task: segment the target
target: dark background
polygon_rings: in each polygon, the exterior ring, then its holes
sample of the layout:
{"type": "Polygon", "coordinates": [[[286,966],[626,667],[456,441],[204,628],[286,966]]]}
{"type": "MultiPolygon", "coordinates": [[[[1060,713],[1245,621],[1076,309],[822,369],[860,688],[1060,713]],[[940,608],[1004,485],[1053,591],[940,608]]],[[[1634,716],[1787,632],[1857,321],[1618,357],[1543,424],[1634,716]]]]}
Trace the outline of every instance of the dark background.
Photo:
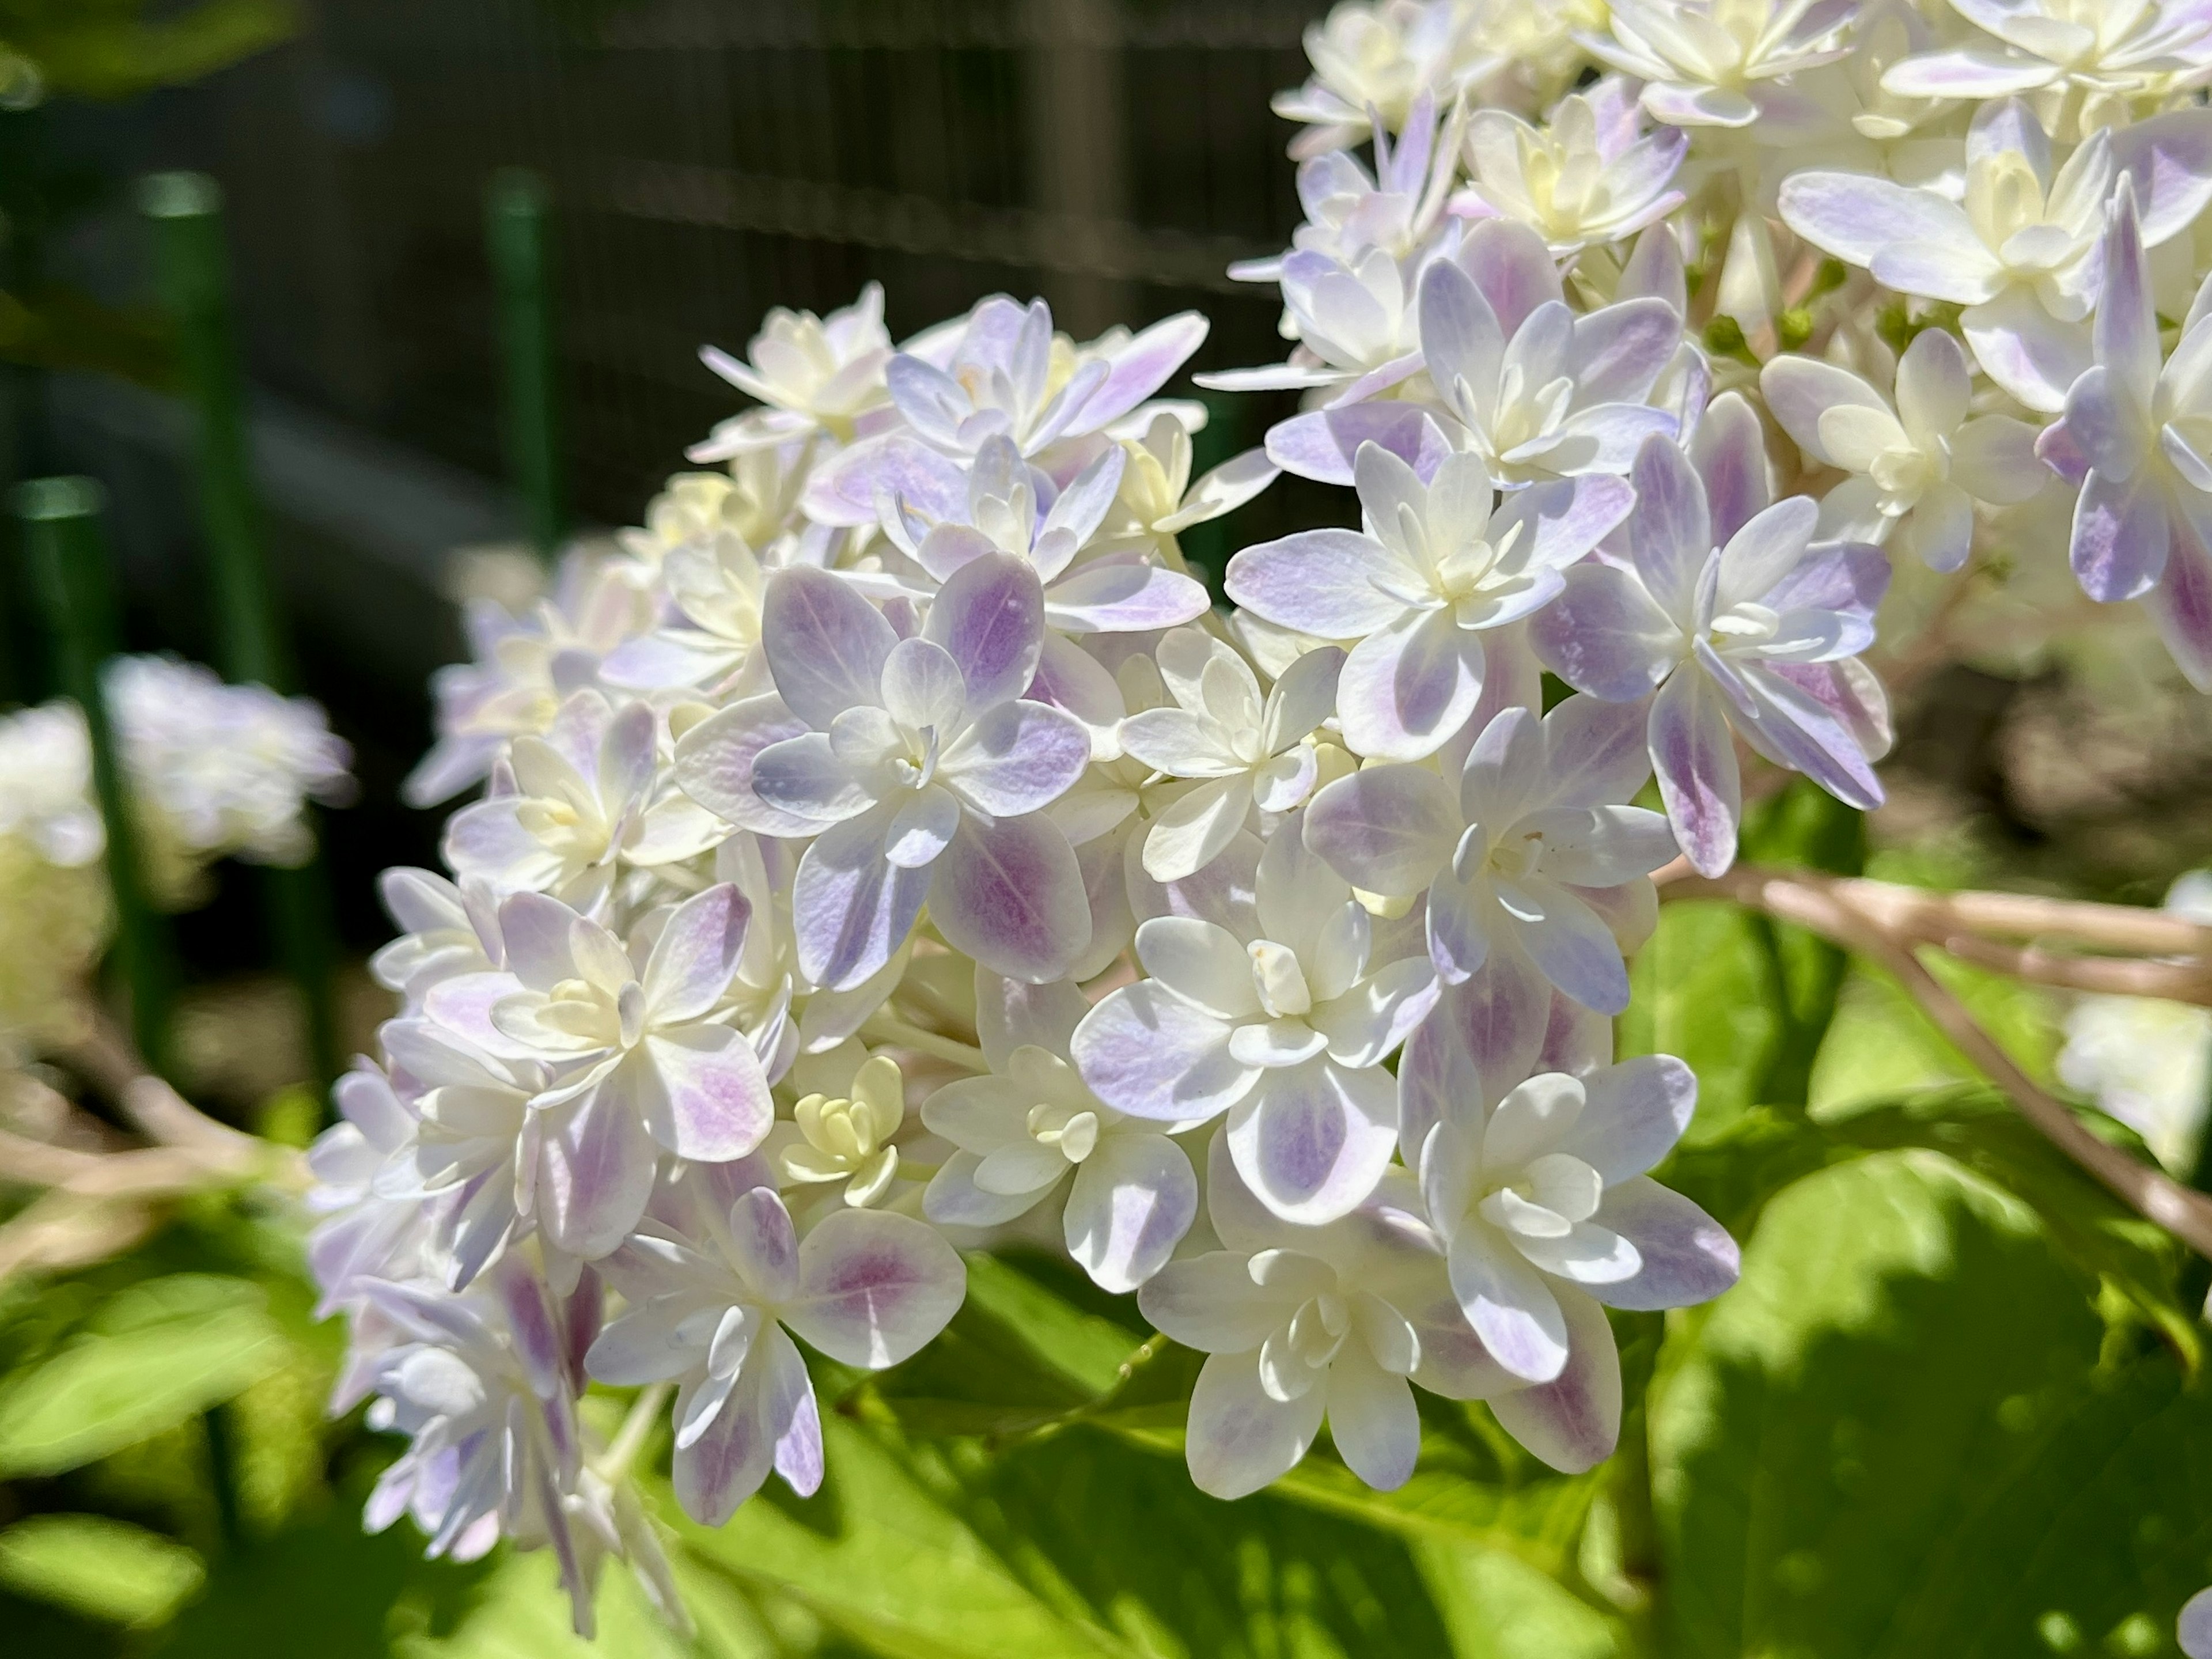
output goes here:
{"type": "MultiPolygon", "coordinates": [[[[443,585],[450,551],[517,533],[503,487],[483,202],[488,176],[510,164],[540,171],[555,199],[559,356],[568,491],[583,525],[633,524],[690,442],[743,402],[696,362],[702,342],[740,351],[773,305],[830,311],[879,279],[896,338],[999,292],[1046,297],[1076,337],[1198,307],[1215,325],[1196,368],[1271,362],[1284,355],[1273,292],[1226,279],[1231,259],[1280,250],[1298,218],[1285,124],[1267,106],[1307,72],[1299,35],[1320,9],[1310,0],[312,0],[296,40],[193,86],[114,107],[61,103],[23,119],[46,152],[94,179],[103,202],[58,243],[55,263],[112,303],[151,310],[149,247],[129,185],[155,168],[199,167],[223,185],[270,538],[311,692],[356,747],[362,801],[329,823],[332,881],[349,942],[370,947],[387,931],[371,896],[376,869],[434,859],[436,817],[398,807],[396,785],[429,740],[425,676],[465,653],[443,585]]],[[[128,577],[131,644],[205,656],[207,622],[180,418],[158,396],[106,377],[63,374],[44,384],[24,417],[40,470],[81,469],[107,483],[128,577]]],[[[1349,494],[1293,485],[1189,538],[1193,557],[1216,571],[1235,547],[1347,512],[1349,494]]],[[[1201,466],[1255,442],[1285,399],[1218,398],[1201,466]]],[[[192,924],[191,955],[216,969],[259,948],[247,920],[222,903],[192,924]]]]}

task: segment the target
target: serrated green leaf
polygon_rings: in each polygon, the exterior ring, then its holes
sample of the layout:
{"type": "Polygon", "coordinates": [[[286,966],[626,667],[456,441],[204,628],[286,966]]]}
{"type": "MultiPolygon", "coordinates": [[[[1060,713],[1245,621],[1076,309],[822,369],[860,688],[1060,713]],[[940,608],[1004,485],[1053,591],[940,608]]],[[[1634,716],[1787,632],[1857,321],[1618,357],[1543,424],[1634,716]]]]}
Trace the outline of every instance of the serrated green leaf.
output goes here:
{"type": "Polygon", "coordinates": [[[161,1623],[199,1587],[205,1574],[198,1553],[171,1538],[106,1516],[80,1513],[30,1516],[0,1532],[0,1587],[102,1622],[137,1627],[161,1623]]]}
{"type": "Polygon", "coordinates": [[[162,1431],[235,1395],[283,1364],[289,1346],[267,1312],[264,1291],[248,1280],[197,1273],[174,1274],[131,1285],[101,1304],[84,1329],[0,1392],[0,1477],[53,1474],[98,1459],[162,1431]]]}
{"type": "Polygon", "coordinates": [[[2137,1353],[2117,1376],[2100,1363],[2103,1334],[2080,1274],[2028,1206],[1941,1153],[1881,1151],[1807,1176],[1771,1200],[1746,1249],[1742,1283],[1686,1333],[1650,1402],[1655,1504],[1664,1547],[1663,1622],[1670,1653],[1692,1656],[1789,1654],[1808,1659],[1987,1659],[2049,1650],[2038,1630],[2056,1615],[2093,1644],[2132,1619],[2162,1634],[2212,1558],[2212,1409],[2162,1351],[2137,1353]]]}

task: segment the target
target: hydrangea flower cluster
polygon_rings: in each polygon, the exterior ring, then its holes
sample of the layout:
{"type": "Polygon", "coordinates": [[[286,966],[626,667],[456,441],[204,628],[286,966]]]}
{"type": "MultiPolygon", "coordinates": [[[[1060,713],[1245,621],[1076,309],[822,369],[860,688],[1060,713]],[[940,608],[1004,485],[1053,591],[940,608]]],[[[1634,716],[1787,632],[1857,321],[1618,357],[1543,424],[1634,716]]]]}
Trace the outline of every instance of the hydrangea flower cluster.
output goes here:
{"type": "Polygon", "coordinates": [[[1205,1360],[1186,1437],[1194,1480],[1223,1497],[1256,1491],[1299,1462],[1320,1432],[1373,1486],[1406,1481],[1419,1449],[1413,1389],[1482,1401],[1540,1458],[1577,1471],[1613,1450],[1622,1386],[1607,1311],[1692,1305],[1734,1282],[1737,1247],[1707,1215],[1650,1177],[1692,1118],[1697,1085],[1680,1061],[1612,1048],[1662,866],[1730,866],[1748,780],[1797,773],[1854,808],[1879,805],[1889,706],[1874,666],[1893,574],[1959,592],[2003,580],[2033,521],[2070,516],[2072,569],[2090,599],[2148,606],[2183,674],[2212,686],[2212,286],[2198,289],[2197,221],[2212,194],[2212,36],[2198,5],[1982,0],[1355,0],[1309,34],[1314,78],[1284,99],[1306,218],[1288,252],[1234,273],[1280,289],[1287,362],[1197,377],[1203,386],[1300,392],[1261,449],[1191,477],[1195,407],[1159,396],[1206,334],[1194,314],[1079,343],[1006,296],[895,344],[876,289],[831,317],[773,313],[747,356],[706,360],[749,398],[611,556],[574,558],[534,616],[476,615],[477,660],[441,680],[441,738],[411,787],[426,804],[488,781],[447,831],[447,875],[395,870],[385,893],[404,933],[376,962],[403,1009],[338,1094],[347,1121],[319,1145],[318,1272],[354,1328],[349,1390],[415,1437],[371,1519],[412,1511],[441,1551],[479,1549],[495,1531],[556,1549],[586,1620],[592,1571],[610,1553],[656,1559],[606,1496],[623,1460],[576,1426],[588,1384],[669,1389],[680,1500],[714,1524],[775,1473],[803,1493],[823,1479],[818,1409],[799,1344],[863,1370],[896,1364],[941,1331],[963,1301],[962,1251],[1007,1237],[1052,1245],[1205,1360]],[[1359,527],[1305,530],[1237,552],[1217,611],[1176,541],[1291,472],[1353,492],[1359,527]]]}
{"type": "MultiPolygon", "coordinates": [[[[155,900],[170,909],[188,908],[200,896],[208,867],[224,856],[274,864],[297,864],[313,853],[313,834],[303,816],[307,801],[338,805],[351,798],[350,750],[330,732],[322,709],[308,698],[286,699],[259,685],[228,685],[209,669],[167,656],[118,657],[106,670],[105,685],[155,900]]],[[[0,716],[0,1053],[72,1033],[82,980],[106,939],[110,906],[100,862],[106,838],[93,792],[91,753],[84,717],[73,703],[58,702],[0,716]]]]}

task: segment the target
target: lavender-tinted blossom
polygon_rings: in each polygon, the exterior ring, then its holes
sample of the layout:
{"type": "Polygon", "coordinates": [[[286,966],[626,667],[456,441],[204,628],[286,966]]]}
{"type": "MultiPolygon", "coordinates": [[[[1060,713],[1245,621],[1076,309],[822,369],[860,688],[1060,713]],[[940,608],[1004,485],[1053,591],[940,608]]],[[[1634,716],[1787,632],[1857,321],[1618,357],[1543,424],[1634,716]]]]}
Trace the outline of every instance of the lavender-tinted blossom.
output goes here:
{"type": "Polygon", "coordinates": [[[1656,899],[1647,875],[1673,858],[1676,845],[1662,815],[1626,805],[1649,776],[1641,711],[1576,696],[1540,720],[1527,708],[1509,708],[1490,721],[1469,750],[1456,787],[1425,766],[1372,766],[1328,785],[1305,813],[1307,844],[1340,875],[1361,890],[1405,900],[1425,895],[1428,953],[1441,978],[1455,983],[1482,971],[1495,956],[1524,959],[1560,990],[1599,1013],[1621,1012],[1630,996],[1623,951],[1641,943],[1656,922],[1656,899]]]}
{"type": "Polygon", "coordinates": [[[757,1165],[687,1169],[660,1215],[642,1224],[605,1267],[609,1279],[629,1304],[593,1340],[584,1362],[592,1377],[623,1387],[676,1380],[674,1488],[686,1512],[705,1525],[721,1525],[775,1469],[801,1496],[817,1491],[823,1472],[820,1421],[811,1382],[792,1334],[844,1364],[878,1370],[908,1358],[941,1331],[965,1296],[965,1273],[958,1257],[938,1234],[911,1218],[872,1209],[837,1209],[799,1238],[785,1206],[757,1165]]]}
{"type": "Polygon", "coordinates": [[[757,449],[773,447],[823,431],[849,442],[860,418],[885,400],[884,369],[892,350],[883,321],[883,289],[871,281],[854,304],[822,319],[811,313],[772,307],[751,343],[744,363],[712,347],[702,349],[701,359],[715,374],[765,406],[718,423],[711,437],[687,453],[694,463],[720,461],[757,449]]]}
{"type": "Polygon", "coordinates": [[[1937,328],[1917,335],[1897,364],[1893,401],[1848,369],[1803,356],[1779,356],[1765,365],[1759,383],[1769,409],[1808,459],[1853,475],[1821,498],[1819,532],[1823,538],[1883,544],[1893,537],[1935,571],[1953,572],[1966,563],[1973,536],[1976,502],[2009,506],[2027,500],[2048,482],[2048,471],[2035,459],[2035,429],[2006,415],[1971,416],[1972,374],[1955,337],[1937,328]]]}
{"type": "Polygon", "coordinates": [[[1740,520],[1744,475],[1765,471],[1755,422],[1711,454],[1710,468],[1729,492],[1717,501],[1676,444],[1655,437],[1638,455],[1632,478],[1638,496],[1619,561],[1581,564],[1568,573],[1565,592],[1534,623],[1533,639],[1547,665],[1574,687],[1622,703],[1649,697],[1649,754],[1670,822],[1691,864],[1708,875],[1723,872],[1734,860],[1741,795],[1735,734],[1774,763],[1803,772],[1839,799],[1863,810],[1883,799],[1866,753],[1864,693],[1841,667],[1874,639],[1874,611],[1888,582],[1888,568],[1877,550],[1856,543],[1814,543],[1818,508],[1808,497],[1790,497],[1740,520]]]}
{"type": "Polygon", "coordinates": [[[1747,128],[1759,118],[1771,82],[1839,59],[1850,50],[1849,33],[1859,9],[1849,0],[1611,0],[1608,33],[1578,34],[1579,42],[1602,63],[1643,83],[1642,106],[1656,120],[1677,126],[1747,128]]]}
{"type": "Polygon", "coordinates": [[[1173,706],[1140,711],[1122,721],[1118,736],[1124,752],[1169,778],[1194,780],[1194,786],[1166,804],[1153,819],[1142,848],[1146,870],[1156,881],[1172,882],[1188,878],[1219,855],[1244,828],[1255,805],[1265,813],[1287,813],[1303,804],[1319,780],[1320,763],[1312,738],[1335,708],[1342,653],[1328,647],[1299,656],[1263,699],[1256,677],[1237,650],[1196,629],[1168,634],[1155,651],[1173,706]]]}
{"type": "Polygon", "coordinates": [[[722,884],[687,900],[667,915],[648,949],[624,944],[599,924],[539,894],[517,894],[501,908],[507,969],[478,991],[466,979],[447,981],[428,1004],[433,1018],[467,1006],[483,1010],[487,1051],[541,1061],[557,1071],[552,1085],[532,1098],[532,1112],[544,1115],[534,1198],[540,1227],[562,1253],[591,1261],[615,1248],[642,1214],[662,1150],[692,1161],[726,1162],[752,1152],[767,1133],[774,1111],[758,1056],[744,1036],[713,1018],[732,979],[750,911],[733,887],[722,884]]]}
{"type": "Polygon", "coordinates": [[[1169,1264],[1139,1290],[1139,1309],[1164,1335],[1208,1354],[1190,1402],[1185,1451],[1194,1482],[1218,1498],[1239,1498],[1266,1486],[1300,1462],[1325,1420],[1340,1456],[1369,1486],[1391,1491],[1411,1478],[1419,1453],[1419,1422],[1410,1382],[1455,1399],[1496,1398],[1517,1386],[1461,1318],[1445,1273],[1442,1247],[1404,1170],[1384,1175],[1356,1208],[1322,1225],[1289,1225],[1244,1189],[1219,1134],[1208,1168],[1208,1215],[1224,1249],[1169,1264]]]}
{"type": "Polygon", "coordinates": [[[2098,601],[2143,600],[2175,659],[2198,690],[2212,690],[2212,287],[2198,296],[2171,358],[2162,364],[2159,329],[2133,192],[2124,181],[2106,239],[2107,275],[2095,325],[2096,362],[2070,388],[2063,420],[2045,433],[2040,453],[2080,488],[2073,522],[2070,562],[2085,592],[2098,601]]]}
{"type": "Polygon", "coordinates": [[[1243,550],[1231,562],[1225,584],[1232,599],[1267,621],[1320,638],[1354,640],[1336,686],[1346,742],[1361,755],[1408,761],[1432,753],[1463,726],[1482,692],[1486,671],[1483,635],[1534,614],[1564,589],[1563,571],[1589,551],[1629,511],[1632,495],[1625,483],[1610,477],[1554,481],[1516,493],[1493,517],[1490,464],[1479,455],[1456,454],[1439,465],[1429,484],[1398,457],[1372,442],[1362,444],[1354,460],[1365,533],[1316,529],[1243,550]]]}
{"type": "Polygon", "coordinates": [[[934,1223],[972,1227],[998,1225],[1027,1213],[1065,1189],[1061,1228],[1069,1253],[1103,1288],[1120,1293],[1136,1289],[1160,1270],[1197,1217],[1199,1190],[1188,1158],[1160,1122],[1118,1112],[1091,1092],[1074,1065],[1070,1038],[1091,1006],[1073,985],[1023,986],[978,970],[978,1033],[990,1073],[945,1085],[921,1108],[924,1123],[957,1148],[933,1178],[924,1199],[924,1213],[934,1223]]]}
{"type": "Polygon", "coordinates": [[[1089,909],[1072,848],[1041,810],[1067,791],[1090,763],[1091,738],[1073,715],[1021,696],[1037,672],[1043,641],[1043,596],[1034,568],[1006,554],[981,553],[955,571],[934,601],[922,635],[902,641],[886,617],[840,577],[799,568],[779,573],[769,588],[766,647],[778,695],[736,704],[688,734],[678,763],[688,792],[740,825],[773,834],[815,836],[797,871],[793,910],[800,969],[814,984],[845,990],[872,976],[907,938],[926,898],[936,925],[957,947],[1009,975],[1042,981],[1059,976],[1088,943],[1089,909]]]}
{"type": "Polygon", "coordinates": [[[1820,249],[1869,270],[1878,282],[1905,294],[1960,304],[1960,329],[1984,373],[2032,410],[2056,411],[2091,358],[2087,319],[2102,270],[2095,252],[2116,177],[2128,173],[2145,203],[2142,222],[2146,246],[2155,246],[2186,229],[2212,198],[2212,112],[2176,112],[2117,135],[2100,130],[2054,170],[2050,138],[2036,116],[2015,100],[1984,106],[1969,131],[1964,200],[1862,173],[1814,170],[1793,174],[1780,188],[1779,211],[1792,229],[1820,249]]]}
{"type": "Polygon", "coordinates": [[[1306,848],[1299,815],[1285,820],[1261,854],[1250,898],[1224,903],[1212,919],[1189,914],[1152,917],[1136,929],[1135,952],[1149,977],[1111,994],[1076,1029],[1071,1048],[1084,1080],[1104,1102],[1132,1115],[1187,1126],[1227,1113],[1226,1141],[1243,1181],[1280,1217],[1315,1224],[1348,1213],[1375,1186],[1395,1143],[1395,1086],[1383,1064],[1435,1000],[1436,978],[1425,957],[1398,951],[1342,881],[1306,848]]]}

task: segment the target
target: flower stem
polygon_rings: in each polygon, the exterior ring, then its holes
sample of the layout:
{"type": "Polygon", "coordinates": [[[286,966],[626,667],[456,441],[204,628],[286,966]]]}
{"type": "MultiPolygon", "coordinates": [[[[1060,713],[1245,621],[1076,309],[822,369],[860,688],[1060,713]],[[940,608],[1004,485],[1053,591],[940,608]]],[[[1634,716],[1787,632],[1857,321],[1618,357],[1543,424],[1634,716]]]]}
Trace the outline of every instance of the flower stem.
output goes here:
{"type": "Polygon", "coordinates": [[[672,1382],[663,1382],[649,1385],[636,1396],[615,1438],[596,1463],[597,1472],[612,1486],[624,1480],[673,1389],[672,1382]]]}
{"type": "Polygon", "coordinates": [[[990,1072],[990,1064],[980,1048],[927,1030],[879,1011],[863,1024],[862,1034],[891,1044],[905,1047],[981,1074],[990,1072]]]}

